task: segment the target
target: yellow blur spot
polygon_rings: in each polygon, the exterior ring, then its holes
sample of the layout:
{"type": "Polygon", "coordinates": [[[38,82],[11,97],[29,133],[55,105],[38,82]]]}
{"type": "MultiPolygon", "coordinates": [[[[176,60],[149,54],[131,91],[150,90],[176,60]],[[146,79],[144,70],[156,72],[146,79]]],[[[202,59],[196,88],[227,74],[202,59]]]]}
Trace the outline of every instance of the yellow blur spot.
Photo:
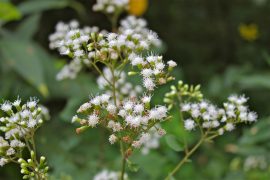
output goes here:
{"type": "Polygon", "coordinates": [[[147,9],[148,5],[148,0],[130,0],[129,3],[129,8],[128,10],[129,14],[137,16],[140,16],[144,14],[147,9]]]}
{"type": "Polygon", "coordinates": [[[258,37],[259,35],[258,28],[257,24],[240,24],[239,27],[239,31],[240,35],[244,40],[248,41],[252,42],[250,41],[255,41],[258,37]]]}

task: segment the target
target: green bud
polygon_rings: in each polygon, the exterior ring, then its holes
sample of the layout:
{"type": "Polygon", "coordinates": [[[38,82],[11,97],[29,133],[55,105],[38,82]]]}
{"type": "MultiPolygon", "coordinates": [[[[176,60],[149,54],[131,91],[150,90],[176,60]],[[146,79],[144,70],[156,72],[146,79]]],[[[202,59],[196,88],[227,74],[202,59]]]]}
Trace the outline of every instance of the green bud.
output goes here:
{"type": "Polygon", "coordinates": [[[132,72],[128,72],[128,75],[131,76],[136,75],[138,73],[136,72],[130,71],[132,72]]]}

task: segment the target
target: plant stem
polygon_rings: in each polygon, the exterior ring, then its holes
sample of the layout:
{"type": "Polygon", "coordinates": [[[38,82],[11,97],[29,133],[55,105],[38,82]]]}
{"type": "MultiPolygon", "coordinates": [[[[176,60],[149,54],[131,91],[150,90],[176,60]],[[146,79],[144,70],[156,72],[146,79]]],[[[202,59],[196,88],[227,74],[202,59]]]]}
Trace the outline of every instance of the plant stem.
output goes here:
{"type": "Polygon", "coordinates": [[[124,180],[125,170],[126,164],[126,160],[124,150],[124,146],[122,141],[120,141],[120,145],[122,158],[122,164],[121,173],[120,180],[124,180]]]}
{"type": "Polygon", "coordinates": [[[200,139],[194,147],[188,152],[187,152],[185,156],[176,166],[169,174],[165,179],[165,180],[169,180],[182,166],[186,161],[187,163],[188,158],[193,154],[204,141],[207,135],[208,134],[203,134],[205,135],[202,135],[200,139]]]}

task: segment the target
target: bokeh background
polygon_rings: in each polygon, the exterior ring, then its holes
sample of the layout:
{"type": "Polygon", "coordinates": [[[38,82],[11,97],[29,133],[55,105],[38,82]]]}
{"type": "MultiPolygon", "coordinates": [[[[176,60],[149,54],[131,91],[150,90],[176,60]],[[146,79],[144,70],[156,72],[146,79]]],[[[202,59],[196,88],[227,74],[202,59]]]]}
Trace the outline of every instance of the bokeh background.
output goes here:
{"type": "MultiPolygon", "coordinates": [[[[163,47],[160,51],[166,59],[174,59],[179,65],[174,75],[188,84],[201,84],[205,97],[219,104],[231,93],[243,93],[250,97],[250,105],[252,110],[258,112],[259,122],[254,125],[241,127],[235,131],[218,138],[215,143],[205,144],[192,158],[192,163],[187,163],[176,176],[177,179],[190,180],[221,180],[265,180],[270,179],[270,140],[270,105],[270,1],[264,0],[151,0],[146,13],[142,16],[147,19],[150,28],[158,33],[163,42],[163,47]]],[[[98,90],[95,80],[97,73],[89,71],[80,74],[76,80],[56,81],[55,76],[67,60],[48,48],[48,37],[54,30],[55,24],[59,21],[69,21],[73,19],[78,19],[82,25],[98,26],[104,29],[110,29],[110,23],[103,14],[93,12],[91,7],[96,0],[0,0],[0,99],[15,99],[18,95],[25,100],[30,96],[36,96],[50,109],[51,119],[37,132],[38,152],[47,157],[51,168],[51,179],[60,179],[67,180],[71,179],[82,180],[91,179],[96,173],[105,168],[115,170],[120,169],[120,159],[118,147],[109,145],[106,139],[108,133],[99,129],[94,129],[83,134],[76,135],[75,126],[70,123],[71,119],[79,105],[87,100],[90,94],[96,94],[98,90]]],[[[157,150],[153,150],[146,156],[137,151],[131,160],[139,167],[138,173],[127,171],[131,179],[162,179],[167,172],[175,165],[181,156],[182,147],[181,140],[182,135],[188,135],[190,144],[196,140],[196,133],[185,133],[181,130],[176,111],[173,120],[163,126],[169,135],[161,140],[161,145],[157,150]]],[[[8,165],[0,169],[0,180],[20,179],[19,167],[15,165],[8,165]]],[[[164,86],[155,95],[153,100],[157,103],[162,103],[161,95],[168,91],[169,86],[164,86]]]]}

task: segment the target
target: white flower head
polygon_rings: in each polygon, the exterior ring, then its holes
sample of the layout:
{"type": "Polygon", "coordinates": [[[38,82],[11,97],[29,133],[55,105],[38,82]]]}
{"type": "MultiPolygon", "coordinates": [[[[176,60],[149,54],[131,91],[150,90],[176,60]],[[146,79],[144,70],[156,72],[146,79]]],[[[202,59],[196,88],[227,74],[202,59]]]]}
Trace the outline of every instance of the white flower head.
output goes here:
{"type": "Polygon", "coordinates": [[[12,105],[9,101],[5,101],[1,106],[1,109],[5,112],[11,111],[12,109],[12,105]]]}
{"type": "Polygon", "coordinates": [[[88,125],[92,127],[94,127],[98,124],[99,118],[99,116],[98,115],[94,113],[94,114],[89,115],[88,118],[88,125]]]}
{"type": "Polygon", "coordinates": [[[184,128],[189,131],[194,129],[195,127],[195,121],[191,119],[188,119],[184,121],[184,128]]]}

